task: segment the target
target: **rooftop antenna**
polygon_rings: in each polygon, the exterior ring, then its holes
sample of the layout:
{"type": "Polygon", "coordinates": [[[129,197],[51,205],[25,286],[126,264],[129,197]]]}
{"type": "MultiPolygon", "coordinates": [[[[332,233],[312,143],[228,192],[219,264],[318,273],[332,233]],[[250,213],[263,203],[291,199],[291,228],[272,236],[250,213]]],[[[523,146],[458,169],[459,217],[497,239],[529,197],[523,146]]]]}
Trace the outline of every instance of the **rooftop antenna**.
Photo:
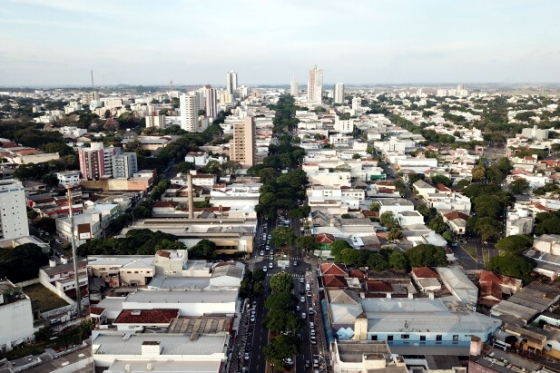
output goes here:
{"type": "Polygon", "coordinates": [[[173,86],[173,82],[171,79],[169,83],[169,88],[170,92],[172,92],[174,88],[173,86]]]}
{"type": "Polygon", "coordinates": [[[94,79],[93,70],[90,71],[91,78],[91,82],[92,90],[94,89],[94,79]]]}

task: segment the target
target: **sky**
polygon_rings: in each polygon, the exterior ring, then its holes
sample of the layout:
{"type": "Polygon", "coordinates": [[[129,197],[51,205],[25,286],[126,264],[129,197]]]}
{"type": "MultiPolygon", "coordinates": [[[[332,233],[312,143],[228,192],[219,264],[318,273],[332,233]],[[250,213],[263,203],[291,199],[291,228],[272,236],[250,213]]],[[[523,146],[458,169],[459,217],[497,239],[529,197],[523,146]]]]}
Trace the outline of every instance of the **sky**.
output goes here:
{"type": "Polygon", "coordinates": [[[95,86],[120,84],[143,85],[187,85],[210,84],[224,87],[226,71],[237,71],[239,85],[288,84],[294,77],[303,87],[307,82],[309,70],[315,65],[324,70],[324,83],[375,84],[559,83],[560,79],[560,0],[477,0],[463,1],[441,0],[224,0],[181,1],[115,0],[3,0],[0,9],[0,86],[91,86],[90,71],[94,71],[95,86]]]}

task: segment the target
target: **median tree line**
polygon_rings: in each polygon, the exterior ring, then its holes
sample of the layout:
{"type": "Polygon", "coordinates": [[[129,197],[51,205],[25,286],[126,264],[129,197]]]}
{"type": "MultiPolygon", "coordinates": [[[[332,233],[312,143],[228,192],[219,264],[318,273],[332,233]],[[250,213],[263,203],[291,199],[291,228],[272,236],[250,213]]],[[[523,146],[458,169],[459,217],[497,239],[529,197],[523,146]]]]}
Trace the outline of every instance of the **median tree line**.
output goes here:
{"type": "Polygon", "coordinates": [[[258,176],[263,184],[260,191],[261,195],[256,211],[270,218],[275,217],[279,210],[286,211],[291,217],[300,218],[307,217],[310,211],[309,206],[299,206],[305,200],[305,188],[308,182],[306,173],[300,168],[305,152],[301,147],[294,145],[293,138],[289,133],[296,126],[298,121],[294,116],[296,109],[293,97],[289,95],[282,95],[276,105],[270,106],[271,109],[276,110],[276,114],[273,120],[274,126],[274,132],[277,136],[278,145],[270,144],[269,149],[269,155],[259,164],[248,169],[248,174],[252,176],[258,176]]]}
{"type": "Polygon", "coordinates": [[[292,276],[288,273],[282,272],[271,277],[270,284],[272,294],[268,296],[265,305],[268,311],[266,316],[263,322],[263,326],[271,332],[270,341],[264,349],[264,353],[267,360],[278,366],[282,366],[285,359],[291,358],[295,355],[303,354],[303,346],[301,340],[293,335],[295,331],[303,326],[303,320],[295,315],[295,312],[298,301],[297,297],[292,292],[294,285],[292,276]]]}

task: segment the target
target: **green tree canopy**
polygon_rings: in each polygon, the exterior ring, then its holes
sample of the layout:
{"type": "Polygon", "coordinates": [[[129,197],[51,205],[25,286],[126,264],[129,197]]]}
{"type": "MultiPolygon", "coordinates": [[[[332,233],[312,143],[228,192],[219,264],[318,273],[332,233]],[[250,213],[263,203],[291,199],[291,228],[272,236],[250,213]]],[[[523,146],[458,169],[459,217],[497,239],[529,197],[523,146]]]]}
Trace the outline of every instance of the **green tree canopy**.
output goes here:
{"type": "Polygon", "coordinates": [[[351,248],[349,244],[344,240],[335,240],[331,245],[331,256],[333,256],[335,257],[340,254],[341,251],[347,248],[351,248]]]}
{"type": "Polygon", "coordinates": [[[281,309],[272,309],[267,312],[267,314],[263,322],[263,326],[269,330],[273,332],[280,333],[285,331],[289,331],[299,329],[302,327],[302,319],[296,316],[291,312],[287,312],[281,309]]]}
{"type": "Polygon", "coordinates": [[[265,303],[265,307],[270,310],[277,309],[287,311],[294,311],[298,301],[297,297],[290,292],[275,292],[268,296],[265,303]]]}
{"type": "Polygon", "coordinates": [[[395,219],[394,214],[392,211],[387,211],[383,213],[382,213],[380,217],[380,221],[383,226],[389,229],[394,228],[397,224],[397,223],[395,219]]]}
{"type": "Polygon", "coordinates": [[[301,355],[303,351],[302,341],[294,336],[280,334],[273,339],[264,349],[264,353],[267,361],[272,362],[275,366],[282,367],[285,359],[290,358],[296,355],[301,355]]]}
{"type": "Polygon", "coordinates": [[[401,269],[399,270],[406,269],[408,266],[408,261],[407,256],[403,252],[396,250],[394,250],[389,256],[389,266],[395,269],[401,269]]]}
{"type": "Polygon", "coordinates": [[[423,244],[414,247],[405,253],[408,260],[409,265],[412,267],[421,267],[426,266],[430,267],[447,266],[447,259],[445,249],[433,245],[423,244]]]}
{"type": "Polygon", "coordinates": [[[0,250],[0,278],[6,278],[15,283],[37,278],[40,268],[48,264],[48,256],[42,252],[42,250],[38,245],[29,243],[18,246],[11,250],[4,249],[0,250]]]}
{"type": "Polygon", "coordinates": [[[525,179],[521,178],[511,182],[509,185],[511,192],[517,195],[522,194],[523,194],[530,190],[530,185],[528,181],[525,179]]]}
{"type": "Polygon", "coordinates": [[[296,239],[296,245],[298,249],[307,252],[313,252],[319,248],[319,246],[315,237],[313,236],[301,236],[296,239]]]}
{"type": "Polygon", "coordinates": [[[285,272],[281,272],[272,276],[270,280],[270,286],[273,292],[290,292],[294,287],[294,283],[291,274],[285,272]]]}
{"type": "Polygon", "coordinates": [[[276,227],[272,232],[271,236],[270,244],[278,248],[284,249],[294,244],[295,236],[293,229],[286,227],[276,227]]]}
{"type": "Polygon", "coordinates": [[[536,262],[532,259],[524,257],[524,256],[511,253],[505,253],[505,254],[491,258],[487,265],[487,269],[506,276],[509,276],[521,279],[526,284],[532,281],[531,275],[532,269],[536,266],[536,262]]]}
{"type": "Polygon", "coordinates": [[[431,177],[432,182],[434,185],[441,184],[445,185],[447,187],[451,187],[452,183],[450,179],[447,177],[443,175],[436,175],[431,177]]]}
{"type": "Polygon", "coordinates": [[[214,242],[207,239],[203,239],[195,245],[188,250],[189,258],[196,259],[204,259],[211,260],[216,257],[216,245],[214,242]]]}
{"type": "Polygon", "coordinates": [[[511,253],[519,254],[532,246],[533,242],[533,238],[528,235],[512,235],[499,240],[495,245],[495,248],[511,253]]]}

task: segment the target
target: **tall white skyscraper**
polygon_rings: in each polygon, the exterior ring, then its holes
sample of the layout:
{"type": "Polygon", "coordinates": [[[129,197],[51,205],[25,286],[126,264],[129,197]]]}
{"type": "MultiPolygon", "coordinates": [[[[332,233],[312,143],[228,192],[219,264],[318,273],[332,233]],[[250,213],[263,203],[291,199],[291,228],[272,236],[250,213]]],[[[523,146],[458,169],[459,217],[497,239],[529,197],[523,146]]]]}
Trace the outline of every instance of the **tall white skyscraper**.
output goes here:
{"type": "Polygon", "coordinates": [[[188,132],[196,132],[198,125],[198,111],[196,103],[196,95],[190,94],[182,94],[180,97],[180,109],[181,129],[182,129],[188,132]]]}
{"type": "Polygon", "coordinates": [[[296,80],[291,80],[290,85],[290,93],[292,96],[297,97],[299,94],[299,90],[298,81],[296,80]]]}
{"type": "Polygon", "coordinates": [[[356,111],[357,110],[361,107],[361,101],[362,101],[360,97],[354,97],[352,100],[352,110],[356,111]]]}
{"type": "Polygon", "coordinates": [[[323,69],[318,69],[316,65],[314,68],[309,71],[308,92],[308,101],[316,103],[322,103],[323,85],[323,69]]]}
{"type": "Polygon", "coordinates": [[[206,116],[212,118],[216,118],[217,116],[217,90],[209,85],[208,84],[205,88],[205,106],[206,116]]]}
{"type": "Polygon", "coordinates": [[[344,83],[336,83],[334,87],[334,103],[337,104],[343,104],[344,102],[344,92],[345,86],[344,88],[344,83]]]}
{"type": "Polygon", "coordinates": [[[233,138],[230,144],[231,144],[230,152],[231,160],[239,162],[244,167],[252,167],[255,163],[255,125],[253,117],[247,117],[237,122],[234,122],[233,127],[233,138]]]}
{"type": "Polygon", "coordinates": [[[29,236],[29,229],[26,208],[26,201],[24,188],[21,182],[17,180],[0,180],[0,239],[11,239],[25,236],[29,236]]]}
{"type": "Polygon", "coordinates": [[[226,91],[233,95],[234,95],[235,91],[237,88],[237,73],[233,71],[229,71],[231,72],[226,73],[226,91]]]}

